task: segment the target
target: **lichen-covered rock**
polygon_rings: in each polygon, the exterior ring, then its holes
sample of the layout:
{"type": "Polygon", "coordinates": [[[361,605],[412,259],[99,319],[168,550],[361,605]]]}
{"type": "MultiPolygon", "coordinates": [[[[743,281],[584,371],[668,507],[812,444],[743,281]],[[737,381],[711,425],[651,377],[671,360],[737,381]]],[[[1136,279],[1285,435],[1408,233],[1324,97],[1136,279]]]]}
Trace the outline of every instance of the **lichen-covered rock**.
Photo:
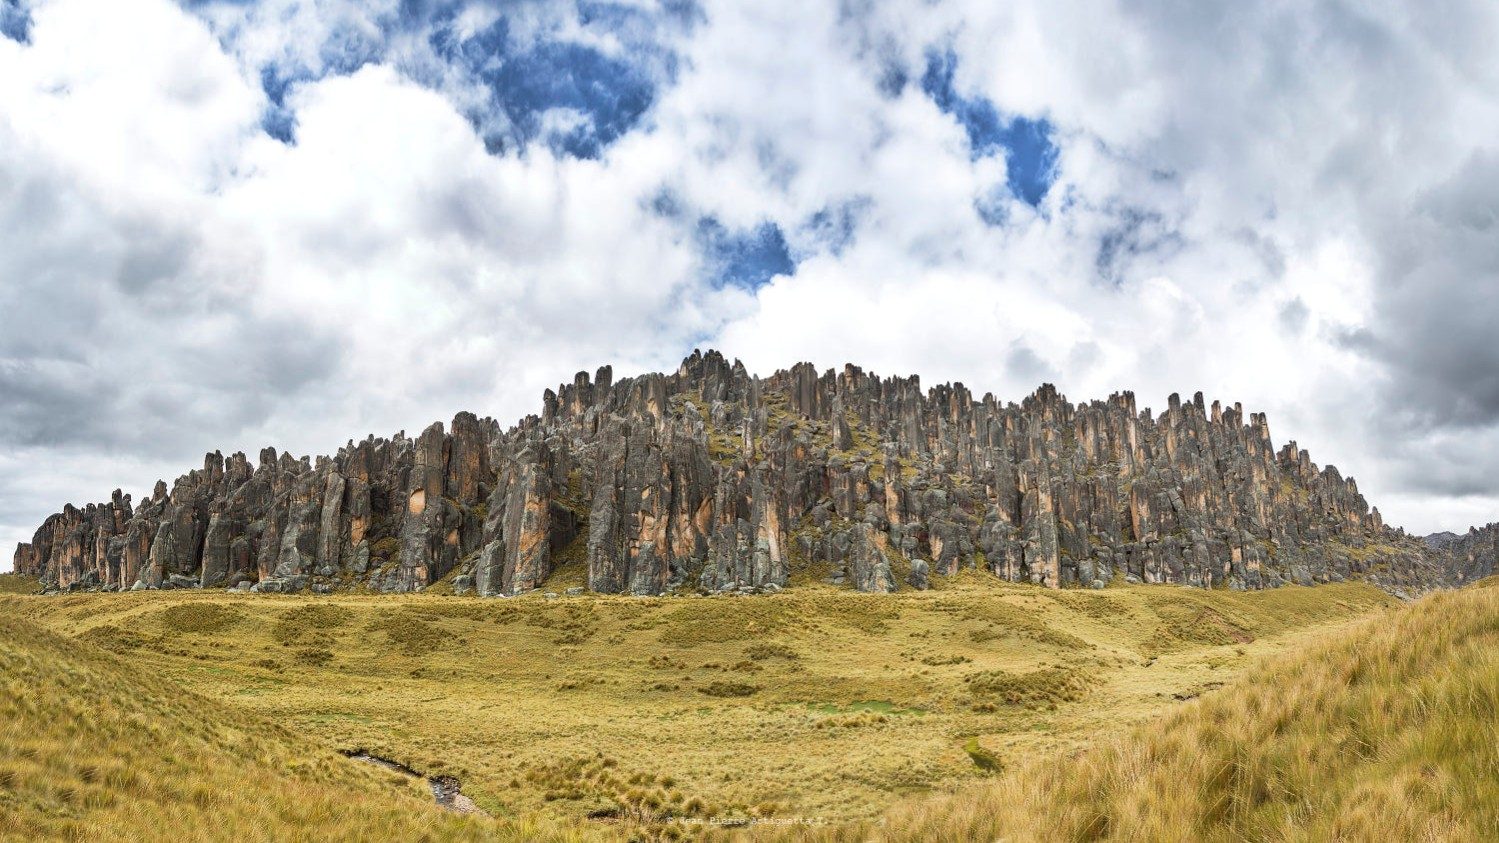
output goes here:
{"type": "Polygon", "coordinates": [[[877,377],[853,366],[821,373],[806,362],[761,379],[715,352],[692,354],[675,372],[615,380],[609,366],[546,391],[540,412],[509,429],[466,412],[415,437],[369,438],[313,460],[265,449],[254,467],[244,454],[207,454],[203,465],[135,505],[118,490],[108,502],[53,514],[12,556],[16,570],[40,576],[49,588],[235,587],[254,582],[263,591],[360,585],[383,591],[418,591],[442,579],[489,596],[538,590],[559,565],[577,566],[593,591],[647,595],[682,589],[746,593],[784,588],[796,573],[873,592],[929,587],[933,579],[977,567],[1005,580],[1055,587],[1101,587],[1115,579],[1246,589],[1359,578],[1411,593],[1475,578],[1493,570],[1495,527],[1432,548],[1384,524],[1349,477],[1316,465],[1295,442],[1275,450],[1264,415],[1172,395],[1162,413],[1138,409],[1130,392],[1075,406],[1046,384],[1016,405],[950,383],[923,391],[918,377],[877,377]]]}

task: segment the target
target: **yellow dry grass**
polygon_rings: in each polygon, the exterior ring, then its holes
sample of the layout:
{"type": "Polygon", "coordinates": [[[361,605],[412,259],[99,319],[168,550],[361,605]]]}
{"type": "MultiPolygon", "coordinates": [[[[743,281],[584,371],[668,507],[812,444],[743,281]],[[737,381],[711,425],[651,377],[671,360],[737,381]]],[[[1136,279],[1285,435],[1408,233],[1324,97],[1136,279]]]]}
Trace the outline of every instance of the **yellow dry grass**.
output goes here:
{"type": "Polygon", "coordinates": [[[453,774],[482,809],[531,833],[696,836],[718,821],[773,823],[804,819],[835,825],[871,820],[901,798],[949,791],[1082,747],[1174,708],[1235,676],[1263,656],[1299,650],[1305,641],[1392,605],[1391,597],[1356,583],[1245,594],[1154,585],[1061,593],[967,573],[930,592],[878,596],[815,585],[767,596],[653,599],[598,596],[488,600],[442,596],[292,596],[183,592],[0,597],[9,651],[34,663],[83,664],[123,685],[69,690],[63,679],[11,687],[7,733],[18,741],[60,704],[66,731],[35,747],[36,765],[59,765],[60,748],[99,759],[126,752],[132,767],[151,767],[159,740],[172,739],[152,779],[171,783],[155,801],[128,794],[107,806],[87,807],[34,794],[15,804],[25,828],[141,830],[155,821],[213,833],[222,817],[321,837],[358,836],[358,816],[436,839],[471,833],[463,821],[433,813],[409,783],[403,792],[334,752],[362,748],[430,774],[453,774]],[[171,711],[136,705],[141,697],[159,701],[171,711]],[[129,746],[112,744],[138,734],[151,736],[129,746]],[[197,808],[199,789],[216,797],[197,808]]]}
{"type": "Polygon", "coordinates": [[[555,823],[516,823],[450,814],[434,806],[425,782],[350,761],[322,743],[240,709],[226,707],[99,650],[0,611],[0,840],[482,840],[589,839],[588,829],[570,829],[555,823]]]}
{"type": "Polygon", "coordinates": [[[1435,594],[1409,606],[1387,611],[1347,632],[1326,636],[1305,651],[1283,654],[1255,667],[1230,684],[1102,746],[1069,756],[1034,759],[992,783],[944,798],[909,801],[891,809],[879,823],[785,832],[781,838],[830,841],[1027,840],[1147,840],[1474,841],[1499,839],[1499,591],[1493,578],[1465,591],[1435,594]]]}
{"type": "Polygon", "coordinates": [[[40,582],[37,578],[19,574],[9,573],[0,575],[0,594],[37,594],[41,591],[40,582]]]}

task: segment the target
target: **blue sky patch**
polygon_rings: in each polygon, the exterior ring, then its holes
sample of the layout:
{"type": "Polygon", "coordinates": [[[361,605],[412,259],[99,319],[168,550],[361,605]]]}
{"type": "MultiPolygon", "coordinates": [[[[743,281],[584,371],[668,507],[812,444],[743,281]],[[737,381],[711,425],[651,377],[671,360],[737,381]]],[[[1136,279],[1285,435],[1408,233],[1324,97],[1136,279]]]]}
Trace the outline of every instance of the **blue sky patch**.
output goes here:
{"type": "Polygon", "coordinates": [[[1004,188],[997,187],[985,192],[976,197],[973,204],[975,211],[983,222],[990,227],[998,227],[1004,225],[1009,217],[1009,198],[1004,188]]]}
{"type": "MultiPolygon", "coordinates": [[[[671,0],[653,11],[629,4],[583,0],[575,6],[557,5],[544,12],[541,25],[528,25],[524,31],[537,33],[523,41],[513,34],[519,30],[505,13],[478,31],[461,31],[460,15],[469,4],[452,0],[402,0],[393,11],[373,14],[366,21],[336,27],[319,49],[317,68],[273,62],[261,68],[261,83],[271,103],[261,122],[266,132],[285,142],[293,142],[296,120],[284,97],[288,85],[332,75],[347,75],[370,63],[390,62],[415,82],[439,91],[462,78],[488,89],[488,102],[464,105],[467,116],[492,153],[510,153],[540,142],[560,155],[597,159],[614,142],[637,126],[657,98],[658,87],[675,78],[677,57],[664,43],[671,33],[687,31],[703,18],[701,9],[692,0],[671,0]],[[580,27],[590,34],[605,35],[622,46],[616,53],[562,34],[580,27]],[[394,49],[413,40],[426,48],[415,55],[394,49]]],[[[8,23],[17,0],[0,0],[8,23]]],[[[532,15],[538,9],[529,6],[516,14],[532,15]]],[[[232,39],[233,31],[218,34],[232,39]]]]}
{"type": "Polygon", "coordinates": [[[1054,181],[1057,150],[1051,139],[1053,129],[1048,121],[1017,116],[1005,117],[988,99],[981,96],[964,96],[953,87],[958,58],[951,49],[928,51],[926,67],[921,80],[921,88],[941,110],[955,118],[967,135],[973,159],[985,158],[1005,150],[1008,187],[1015,195],[1032,206],[1038,206],[1054,181]]]}
{"type": "Polygon", "coordinates": [[[281,67],[274,65],[268,65],[261,69],[261,86],[270,103],[262,117],[261,124],[266,133],[284,143],[290,144],[295,142],[295,114],[285,103],[286,92],[295,79],[281,75],[281,67]]]}
{"type": "Polygon", "coordinates": [[[776,275],[790,275],[795,269],[786,240],[779,226],[770,222],[763,222],[753,229],[732,231],[711,215],[698,220],[696,233],[698,242],[718,286],[734,285],[750,290],[755,290],[769,282],[776,275]]]}
{"type": "Polygon", "coordinates": [[[632,128],[654,101],[655,87],[641,67],[606,55],[590,47],[575,43],[547,42],[505,58],[496,69],[482,69],[479,75],[494,93],[496,105],[506,113],[520,141],[540,140],[557,152],[584,158],[597,158],[607,146],[632,128]]]}
{"type": "MultiPolygon", "coordinates": [[[[542,142],[558,154],[595,159],[612,143],[635,127],[656,99],[658,78],[669,78],[675,73],[675,57],[652,41],[659,20],[637,9],[608,3],[582,3],[578,8],[578,24],[611,33],[627,47],[622,58],[575,41],[542,39],[522,45],[512,36],[510,23],[502,17],[486,28],[459,39],[448,20],[435,25],[427,39],[437,56],[470,72],[490,91],[493,113],[469,115],[493,152],[521,149],[533,142],[542,142]]],[[[667,10],[667,15],[686,14],[680,10],[667,10]]]]}
{"type": "Polygon", "coordinates": [[[272,105],[266,109],[261,118],[261,128],[271,137],[285,144],[291,145],[295,143],[296,120],[294,112],[288,108],[272,105]]]}
{"type": "Polygon", "coordinates": [[[30,38],[31,19],[29,9],[21,6],[18,0],[0,0],[0,35],[23,44],[29,44],[30,38]]]}

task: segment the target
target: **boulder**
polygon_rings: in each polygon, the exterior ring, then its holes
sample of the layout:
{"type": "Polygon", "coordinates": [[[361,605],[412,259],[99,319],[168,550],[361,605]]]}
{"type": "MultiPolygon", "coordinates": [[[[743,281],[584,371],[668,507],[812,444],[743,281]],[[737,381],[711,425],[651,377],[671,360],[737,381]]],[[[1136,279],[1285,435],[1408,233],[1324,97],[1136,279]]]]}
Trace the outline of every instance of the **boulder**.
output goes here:
{"type": "Polygon", "coordinates": [[[910,570],[907,579],[908,584],[919,590],[926,590],[930,587],[928,562],[918,558],[912,560],[910,570]]]}

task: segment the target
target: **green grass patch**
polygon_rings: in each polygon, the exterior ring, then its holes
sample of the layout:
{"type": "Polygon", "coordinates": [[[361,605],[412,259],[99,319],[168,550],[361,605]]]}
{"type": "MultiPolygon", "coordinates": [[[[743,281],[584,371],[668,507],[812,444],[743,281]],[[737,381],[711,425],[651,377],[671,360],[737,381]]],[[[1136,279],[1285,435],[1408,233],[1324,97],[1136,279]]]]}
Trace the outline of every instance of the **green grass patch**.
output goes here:
{"type": "Polygon", "coordinates": [[[963,744],[963,750],[980,770],[991,773],[1003,771],[1004,766],[999,756],[981,745],[976,737],[971,737],[963,744]]]}

